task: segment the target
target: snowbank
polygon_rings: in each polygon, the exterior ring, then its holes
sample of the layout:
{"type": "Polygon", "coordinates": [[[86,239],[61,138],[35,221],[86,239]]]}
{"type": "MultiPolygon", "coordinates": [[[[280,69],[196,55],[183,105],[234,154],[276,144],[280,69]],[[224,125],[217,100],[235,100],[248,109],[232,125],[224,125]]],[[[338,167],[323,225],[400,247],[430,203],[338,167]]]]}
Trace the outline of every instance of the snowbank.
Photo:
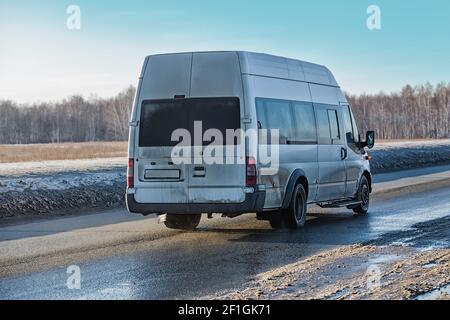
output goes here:
{"type": "Polygon", "coordinates": [[[112,158],[106,159],[71,160],[0,164],[0,218],[24,215],[46,215],[53,213],[71,212],[77,209],[117,207],[123,205],[124,201],[126,174],[126,158],[112,158]]]}
{"type": "Polygon", "coordinates": [[[369,153],[372,157],[371,166],[373,173],[377,173],[402,170],[450,163],[450,139],[446,139],[444,140],[433,140],[386,143],[380,143],[376,144],[375,148],[369,151],[369,153]]]}
{"type": "MultiPolygon", "coordinates": [[[[126,158],[110,158],[104,159],[50,161],[0,164],[0,218],[24,215],[47,215],[51,213],[71,212],[78,209],[95,208],[106,208],[122,206],[124,201],[126,178],[126,158]]],[[[371,165],[373,172],[375,173],[450,163],[450,140],[440,140],[438,141],[425,141],[390,143],[380,143],[369,152],[373,158],[371,165]]]]}

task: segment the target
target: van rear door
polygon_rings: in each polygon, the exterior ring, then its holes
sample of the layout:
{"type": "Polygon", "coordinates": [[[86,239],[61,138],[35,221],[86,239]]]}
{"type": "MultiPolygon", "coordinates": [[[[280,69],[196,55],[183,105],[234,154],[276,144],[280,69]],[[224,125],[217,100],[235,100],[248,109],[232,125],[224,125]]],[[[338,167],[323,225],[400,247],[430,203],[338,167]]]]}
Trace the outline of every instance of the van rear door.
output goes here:
{"type": "Polygon", "coordinates": [[[240,128],[240,107],[239,98],[230,98],[201,98],[156,100],[144,101],[141,110],[139,133],[139,162],[138,169],[139,181],[143,183],[144,190],[150,190],[146,195],[145,202],[149,203],[239,203],[245,200],[244,189],[245,185],[245,155],[238,134],[236,138],[231,134],[240,128]],[[178,135],[172,136],[175,131],[182,129],[186,135],[181,139],[178,135]],[[182,147],[175,152],[173,147],[182,147]],[[229,130],[229,136],[227,140],[227,130],[229,130]]]}
{"type": "Polygon", "coordinates": [[[190,131],[196,134],[193,149],[193,163],[188,166],[189,182],[188,190],[190,203],[242,203],[245,199],[244,188],[246,183],[245,170],[245,152],[239,136],[230,134],[240,129],[240,103],[238,98],[199,98],[189,100],[189,119],[190,131]],[[199,139],[198,135],[199,131],[204,133],[203,139],[199,139]]]}
{"type": "Polygon", "coordinates": [[[134,118],[139,119],[139,125],[135,132],[135,147],[133,156],[136,160],[136,173],[140,177],[135,180],[135,198],[138,203],[239,203],[245,201],[246,168],[244,155],[237,156],[238,145],[227,146],[224,140],[221,148],[223,152],[223,161],[211,163],[214,154],[208,155],[208,146],[212,141],[203,142],[203,133],[209,129],[216,129],[225,136],[226,129],[241,129],[241,119],[245,118],[242,78],[237,52],[216,52],[214,53],[197,53],[158,55],[149,57],[139,89],[138,112],[134,118]],[[177,129],[184,129],[190,133],[192,138],[189,159],[173,161],[172,152],[179,141],[171,141],[172,133],[177,129]],[[195,148],[194,121],[202,121],[202,132],[197,134],[198,144],[195,148]],[[200,153],[193,152],[200,149],[200,153]]]}
{"type": "Polygon", "coordinates": [[[173,147],[178,143],[171,140],[172,132],[177,129],[182,128],[187,129],[187,118],[188,114],[187,109],[183,101],[171,100],[153,100],[149,101],[144,101],[141,108],[139,131],[139,151],[137,161],[139,186],[137,186],[136,201],[142,203],[188,203],[188,179],[186,162],[173,163],[171,155],[173,147]]]}

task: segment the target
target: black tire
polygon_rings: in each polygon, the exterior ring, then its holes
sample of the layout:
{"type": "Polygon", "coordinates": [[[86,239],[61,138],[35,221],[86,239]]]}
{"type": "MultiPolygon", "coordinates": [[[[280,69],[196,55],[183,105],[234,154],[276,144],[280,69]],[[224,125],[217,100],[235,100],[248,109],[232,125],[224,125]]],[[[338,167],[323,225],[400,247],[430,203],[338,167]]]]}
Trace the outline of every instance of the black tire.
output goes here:
{"type": "Polygon", "coordinates": [[[167,214],[164,223],[167,228],[181,230],[187,230],[191,231],[196,229],[200,222],[201,218],[201,214],[167,214]]]}
{"type": "Polygon", "coordinates": [[[289,208],[283,212],[283,219],[287,227],[291,229],[296,229],[304,226],[306,221],[307,207],[307,203],[306,192],[302,184],[298,184],[294,190],[289,208]]]}
{"type": "Polygon", "coordinates": [[[280,210],[279,214],[270,219],[269,222],[272,228],[277,229],[281,228],[286,227],[290,229],[295,229],[300,228],[304,226],[306,221],[307,207],[306,193],[304,188],[302,184],[298,184],[295,188],[292,197],[289,208],[280,210]]]}
{"type": "Polygon", "coordinates": [[[364,175],[361,179],[357,194],[357,200],[361,201],[363,202],[357,205],[357,206],[352,208],[353,212],[356,214],[365,214],[368,212],[370,203],[370,187],[367,179],[364,175]]]}

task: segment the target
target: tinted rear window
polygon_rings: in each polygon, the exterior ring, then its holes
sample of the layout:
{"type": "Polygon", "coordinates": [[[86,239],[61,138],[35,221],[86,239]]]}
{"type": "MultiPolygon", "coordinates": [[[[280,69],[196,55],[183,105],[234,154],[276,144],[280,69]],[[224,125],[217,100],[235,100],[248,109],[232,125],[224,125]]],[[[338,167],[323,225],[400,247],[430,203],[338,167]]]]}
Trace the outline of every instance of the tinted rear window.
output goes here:
{"type": "MultiPolygon", "coordinates": [[[[171,141],[171,134],[177,129],[185,129],[189,131],[193,141],[194,133],[194,121],[202,121],[202,133],[209,129],[219,129],[225,138],[227,129],[235,130],[240,128],[240,107],[238,98],[205,98],[203,99],[191,99],[148,101],[143,103],[141,112],[139,136],[139,147],[175,146],[179,143],[176,141],[171,141]]],[[[212,142],[203,142],[205,146],[212,142]]]]}

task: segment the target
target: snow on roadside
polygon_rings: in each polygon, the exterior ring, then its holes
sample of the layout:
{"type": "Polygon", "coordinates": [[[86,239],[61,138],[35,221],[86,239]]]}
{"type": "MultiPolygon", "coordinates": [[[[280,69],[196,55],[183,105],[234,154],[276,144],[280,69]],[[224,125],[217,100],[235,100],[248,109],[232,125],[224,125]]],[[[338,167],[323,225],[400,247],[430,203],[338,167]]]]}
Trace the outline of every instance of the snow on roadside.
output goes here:
{"type": "Polygon", "coordinates": [[[371,166],[372,172],[376,173],[416,168],[428,166],[446,164],[450,163],[450,139],[446,139],[442,140],[407,141],[401,142],[389,142],[377,143],[374,149],[368,151],[372,157],[371,166]]]}
{"type": "Polygon", "coordinates": [[[51,213],[77,209],[117,207],[123,205],[124,201],[126,174],[126,158],[108,158],[104,159],[92,159],[12,163],[0,163],[0,217],[47,215],[51,213]]]}
{"type": "Polygon", "coordinates": [[[120,157],[116,157],[114,158],[82,159],[74,160],[59,160],[37,161],[17,163],[0,163],[0,178],[4,177],[41,174],[46,174],[63,173],[74,172],[95,171],[106,170],[121,169],[125,167],[128,159],[120,157]]]}
{"type": "Polygon", "coordinates": [[[85,186],[98,184],[99,185],[111,186],[117,181],[124,181],[125,177],[125,173],[115,170],[117,171],[105,172],[99,172],[68,174],[57,174],[50,176],[28,177],[24,177],[8,179],[0,179],[0,194],[8,192],[20,192],[46,190],[51,191],[67,190],[73,188],[79,188],[85,186]]]}
{"type": "MultiPolygon", "coordinates": [[[[0,218],[21,215],[47,215],[57,211],[93,208],[105,208],[123,206],[126,181],[126,158],[105,158],[103,159],[91,159],[12,163],[0,163],[0,218]]],[[[372,171],[375,173],[450,163],[450,139],[448,140],[399,142],[387,143],[380,143],[368,153],[373,157],[371,164],[372,171]]]]}

